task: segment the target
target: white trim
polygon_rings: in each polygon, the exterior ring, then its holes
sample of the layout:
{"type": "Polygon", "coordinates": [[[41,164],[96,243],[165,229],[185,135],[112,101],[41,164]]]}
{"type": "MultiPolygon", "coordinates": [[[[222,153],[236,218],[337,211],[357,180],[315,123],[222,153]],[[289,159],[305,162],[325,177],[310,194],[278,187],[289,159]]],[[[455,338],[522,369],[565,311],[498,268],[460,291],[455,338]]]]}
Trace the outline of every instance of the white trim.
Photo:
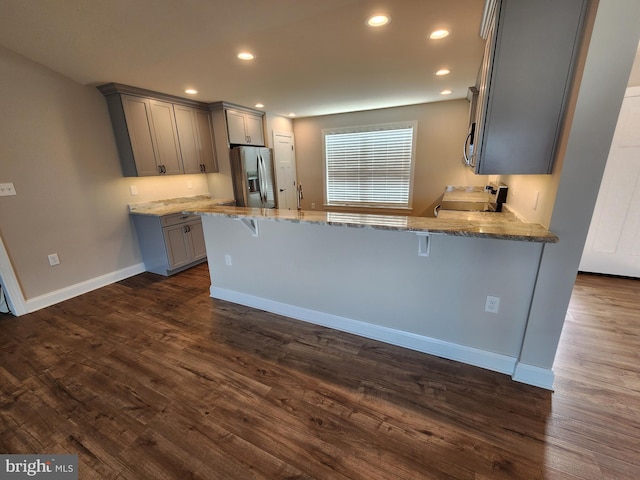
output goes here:
{"type": "Polygon", "coordinates": [[[9,257],[1,237],[0,238],[0,275],[5,290],[7,301],[13,313],[18,316],[28,313],[23,294],[13,268],[9,257]]]}
{"type": "Polygon", "coordinates": [[[625,98],[629,97],[640,96],[640,86],[631,86],[633,87],[628,87],[625,92],[625,98]]]}
{"type": "Polygon", "coordinates": [[[235,291],[219,288],[212,285],[210,289],[211,297],[224,300],[319,325],[417,351],[507,374],[511,374],[514,370],[516,358],[444,341],[416,334],[364,322],[267,299],[235,291]]]}
{"type": "Polygon", "coordinates": [[[75,297],[94,290],[103,287],[146,271],[143,263],[139,263],[134,265],[97,277],[30,299],[26,301],[26,305],[28,313],[34,312],[41,309],[75,297]]]}
{"type": "Polygon", "coordinates": [[[512,376],[513,380],[523,383],[535,386],[549,390],[553,390],[554,376],[553,370],[526,364],[521,363],[517,363],[512,376]]]}
{"type": "Polygon", "coordinates": [[[485,0],[485,3],[482,17],[480,27],[480,35],[482,39],[486,40],[488,37],[489,30],[493,17],[497,14],[496,10],[497,4],[497,0],[485,0]]]}

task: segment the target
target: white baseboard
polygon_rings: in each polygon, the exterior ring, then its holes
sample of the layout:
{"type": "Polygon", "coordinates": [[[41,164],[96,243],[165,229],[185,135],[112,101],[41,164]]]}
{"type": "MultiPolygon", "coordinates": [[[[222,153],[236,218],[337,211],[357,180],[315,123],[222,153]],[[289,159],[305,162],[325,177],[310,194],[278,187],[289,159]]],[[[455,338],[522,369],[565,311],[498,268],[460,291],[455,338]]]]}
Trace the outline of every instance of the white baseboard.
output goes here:
{"type": "Polygon", "coordinates": [[[51,292],[31,299],[26,300],[26,308],[28,313],[34,312],[41,309],[75,297],[80,295],[141,273],[145,271],[144,263],[140,263],[97,277],[51,292]]]}
{"type": "Polygon", "coordinates": [[[517,381],[549,390],[553,390],[554,376],[553,370],[521,363],[517,363],[513,373],[512,378],[517,381]]]}
{"type": "Polygon", "coordinates": [[[503,373],[511,375],[515,368],[516,358],[432,338],[408,332],[309,309],[229,290],[210,286],[211,297],[243,305],[334,329],[417,351],[503,373]]]}

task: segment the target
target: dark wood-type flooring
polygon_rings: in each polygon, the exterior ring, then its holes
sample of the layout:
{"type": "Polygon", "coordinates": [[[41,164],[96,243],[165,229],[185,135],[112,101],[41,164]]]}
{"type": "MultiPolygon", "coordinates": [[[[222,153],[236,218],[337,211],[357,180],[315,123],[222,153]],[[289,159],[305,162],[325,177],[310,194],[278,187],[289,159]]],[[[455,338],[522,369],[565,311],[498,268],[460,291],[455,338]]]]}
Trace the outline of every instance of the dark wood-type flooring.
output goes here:
{"type": "Polygon", "coordinates": [[[146,273],[22,317],[0,316],[0,453],[78,453],[80,479],[516,479],[640,479],[640,281],[580,274],[574,293],[555,366],[557,390],[553,393],[513,381],[507,376],[209,298],[207,264],[168,278],[146,273]]]}

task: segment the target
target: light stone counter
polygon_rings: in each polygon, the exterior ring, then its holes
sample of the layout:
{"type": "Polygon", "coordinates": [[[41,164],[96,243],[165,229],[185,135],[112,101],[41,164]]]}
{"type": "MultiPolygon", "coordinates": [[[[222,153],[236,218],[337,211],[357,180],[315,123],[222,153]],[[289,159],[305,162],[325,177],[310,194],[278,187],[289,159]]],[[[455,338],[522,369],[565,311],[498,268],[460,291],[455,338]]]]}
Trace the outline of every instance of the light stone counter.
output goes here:
{"type": "Polygon", "coordinates": [[[197,195],[199,196],[182,197],[135,204],[129,204],[129,210],[130,214],[154,216],[162,216],[180,213],[184,210],[196,209],[200,209],[218,205],[234,205],[235,201],[231,199],[212,198],[208,195],[197,195]]]}
{"type": "Polygon", "coordinates": [[[551,243],[558,243],[558,237],[540,225],[521,222],[512,213],[454,212],[442,213],[438,218],[422,217],[328,212],[267,209],[220,206],[203,203],[193,208],[184,208],[181,213],[216,216],[253,220],[264,220],[280,222],[303,223],[397,231],[422,232],[433,234],[468,237],[490,238],[530,242],[551,243]]]}

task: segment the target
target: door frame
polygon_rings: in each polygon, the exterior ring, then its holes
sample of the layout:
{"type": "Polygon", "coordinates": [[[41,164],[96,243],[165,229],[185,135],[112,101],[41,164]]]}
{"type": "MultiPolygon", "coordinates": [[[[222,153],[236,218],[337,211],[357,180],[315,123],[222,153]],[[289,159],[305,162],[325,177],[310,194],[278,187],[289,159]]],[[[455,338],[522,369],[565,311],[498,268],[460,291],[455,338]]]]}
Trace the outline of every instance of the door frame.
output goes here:
{"type": "Polygon", "coordinates": [[[0,277],[7,302],[13,313],[17,316],[24,315],[28,312],[25,300],[7,251],[3,242],[2,236],[0,234],[0,277]]]}

